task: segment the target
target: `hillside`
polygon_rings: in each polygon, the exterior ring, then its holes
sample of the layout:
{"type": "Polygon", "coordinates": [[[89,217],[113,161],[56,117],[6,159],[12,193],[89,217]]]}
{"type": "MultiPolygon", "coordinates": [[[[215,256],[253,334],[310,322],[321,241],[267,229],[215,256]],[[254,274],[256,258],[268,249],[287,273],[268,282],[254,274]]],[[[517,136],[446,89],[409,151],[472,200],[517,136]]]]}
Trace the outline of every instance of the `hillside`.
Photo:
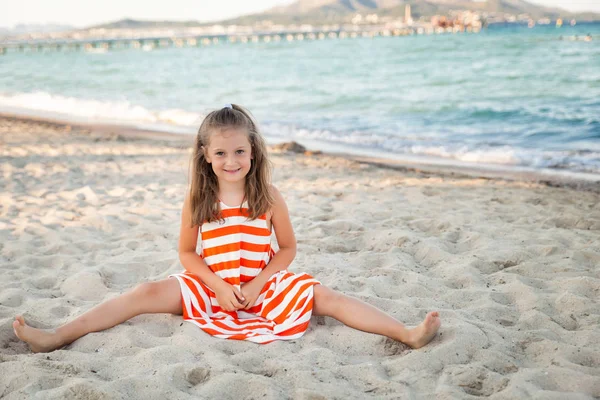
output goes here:
{"type": "Polygon", "coordinates": [[[188,20],[190,21],[166,21],[136,20],[127,18],[117,21],[88,27],[85,29],[140,29],[163,28],[177,28],[198,26],[201,25],[198,21],[188,20]]]}
{"type": "Polygon", "coordinates": [[[379,17],[399,17],[404,15],[405,5],[410,3],[413,18],[426,17],[434,15],[444,15],[453,10],[471,10],[486,13],[503,13],[515,15],[526,14],[535,19],[544,18],[577,18],[583,20],[600,20],[600,15],[592,13],[572,13],[561,9],[544,7],[532,4],[522,0],[486,0],[482,1],[460,0],[414,0],[410,1],[398,0],[300,0],[286,6],[275,7],[262,13],[244,16],[222,22],[234,24],[251,24],[269,19],[275,23],[287,24],[292,23],[327,23],[348,21],[358,13],[364,14],[377,13],[379,17]]]}
{"type": "Polygon", "coordinates": [[[272,23],[285,25],[294,24],[327,24],[348,22],[358,13],[365,15],[375,13],[380,17],[403,17],[406,3],[410,3],[413,18],[426,17],[437,15],[446,15],[452,10],[470,10],[485,13],[508,14],[513,15],[528,14],[532,19],[546,18],[555,19],[559,17],[564,18],[574,18],[579,21],[586,20],[600,20],[600,15],[593,13],[572,13],[561,9],[543,7],[520,0],[403,0],[300,0],[285,6],[279,6],[261,13],[253,14],[216,22],[180,21],[146,21],[127,19],[88,28],[103,28],[107,29],[124,28],[132,29],[153,28],[180,28],[218,24],[229,25],[253,25],[267,21],[272,23]]]}

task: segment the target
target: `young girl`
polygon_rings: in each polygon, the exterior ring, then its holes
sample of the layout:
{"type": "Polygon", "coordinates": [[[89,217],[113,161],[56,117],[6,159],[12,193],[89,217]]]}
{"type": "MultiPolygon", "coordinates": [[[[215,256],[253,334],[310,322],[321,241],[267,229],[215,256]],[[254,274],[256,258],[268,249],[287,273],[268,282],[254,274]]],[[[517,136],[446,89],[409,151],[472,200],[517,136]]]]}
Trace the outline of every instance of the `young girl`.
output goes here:
{"type": "Polygon", "coordinates": [[[142,313],[162,313],[183,314],[184,319],[195,324],[209,334],[221,338],[245,340],[264,344],[275,340],[300,338],[306,330],[312,314],[332,317],[353,328],[386,336],[416,348],[422,347],[434,337],[440,325],[439,313],[431,311],[417,327],[409,329],[387,314],[359,300],[334,291],[323,285],[306,273],[295,274],[287,270],[296,253],[296,241],[284,198],[270,182],[270,172],[265,143],[250,113],[239,105],[229,105],[208,114],[200,126],[193,153],[190,189],[183,202],[179,246],[179,258],[186,271],[160,281],[141,284],[132,290],[97,306],[70,322],[52,331],[40,330],[26,325],[22,316],[17,316],[13,324],[16,336],[28,343],[33,352],[48,352],[64,346],[89,333],[107,329],[142,313]],[[269,239],[274,228],[279,249],[274,253],[269,239]],[[198,255],[197,244],[201,249],[198,255]]]}

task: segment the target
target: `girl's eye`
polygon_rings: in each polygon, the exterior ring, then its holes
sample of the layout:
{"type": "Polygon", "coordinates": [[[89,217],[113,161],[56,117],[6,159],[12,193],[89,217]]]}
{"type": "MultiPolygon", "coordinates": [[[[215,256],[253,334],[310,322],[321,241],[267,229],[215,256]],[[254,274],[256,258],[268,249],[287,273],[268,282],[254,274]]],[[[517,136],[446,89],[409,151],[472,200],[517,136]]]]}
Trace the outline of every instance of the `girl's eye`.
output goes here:
{"type": "Polygon", "coordinates": [[[217,156],[221,156],[224,155],[224,152],[220,151],[215,153],[217,156]]]}
{"type": "Polygon", "coordinates": [[[237,152],[235,153],[240,154],[244,154],[245,151],[243,150],[237,150],[237,152]]]}

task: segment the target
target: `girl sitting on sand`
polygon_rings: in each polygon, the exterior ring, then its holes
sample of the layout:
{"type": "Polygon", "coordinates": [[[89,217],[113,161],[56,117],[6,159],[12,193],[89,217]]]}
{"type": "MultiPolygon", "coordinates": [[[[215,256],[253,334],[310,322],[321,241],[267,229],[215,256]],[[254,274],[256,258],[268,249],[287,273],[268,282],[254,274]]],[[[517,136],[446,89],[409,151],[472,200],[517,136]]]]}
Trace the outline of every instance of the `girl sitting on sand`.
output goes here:
{"type": "Polygon", "coordinates": [[[418,327],[410,329],[382,311],[359,300],[337,292],[323,285],[306,273],[295,274],[287,270],[296,253],[296,241],[284,198],[270,182],[270,172],[265,142],[249,112],[238,105],[227,105],[208,114],[200,126],[194,147],[190,189],[183,202],[179,244],[180,260],[186,271],[160,281],[144,283],[125,293],[98,305],[65,325],[50,331],[37,329],[26,325],[22,316],[17,316],[13,324],[16,336],[28,343],[33,352],[48,352],[64,346],[89,333],[107,329],[142,313],[160,313],[183,314],[183,318],[215,337],[264,343],[301,337],[307,329],[312,314],[332,317],[353,328],[386,336],[416,348],[422,347],[434,337],[440,325],[438,312],[429,312],[418,327]],[[270,239],[274,228],[279,249],[274,253],[270,239]],[[199,234],[201,239],[200,255],[196,250],[199,234]]]}

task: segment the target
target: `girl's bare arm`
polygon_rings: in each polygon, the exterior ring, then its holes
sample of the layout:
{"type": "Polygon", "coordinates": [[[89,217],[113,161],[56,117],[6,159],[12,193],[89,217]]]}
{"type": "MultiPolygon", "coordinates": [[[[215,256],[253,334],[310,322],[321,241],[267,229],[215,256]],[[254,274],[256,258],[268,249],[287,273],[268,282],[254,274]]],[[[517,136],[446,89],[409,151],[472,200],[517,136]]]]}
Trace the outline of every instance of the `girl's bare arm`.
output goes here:
{"type": "Polygon", "coordinates": [[[262,270],[258,276],[254,278],[265,284],[272,275],[282,270],[287,269],[295,257],[296,253],[296,239],[290,219],[288,209],[284,198],[276,188],[272,186],[275,203],[272,211],[271,222],[274,229],[279,247],[279,250],[273,257],[266,267],[262,270]]]}
{"type": "Polygon", "coordinates": [[[181,218],[181,224],[178,248],[180,262],[186,270],[196,275],[210,288],[215,291],[219,284],[225,282],[211,270],[206,263],[196,252],[196,247],[198,239],[199,225],[191,226],[191,208],[189,202],[189,195],[185,196],[181,218]]]}

